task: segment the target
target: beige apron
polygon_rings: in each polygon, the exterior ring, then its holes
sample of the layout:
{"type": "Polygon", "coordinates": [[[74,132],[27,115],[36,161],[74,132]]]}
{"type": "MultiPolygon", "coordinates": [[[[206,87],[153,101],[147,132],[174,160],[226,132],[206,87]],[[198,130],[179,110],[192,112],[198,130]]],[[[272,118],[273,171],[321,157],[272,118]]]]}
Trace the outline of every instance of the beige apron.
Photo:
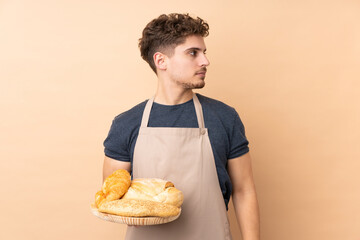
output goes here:
{"type": "Polygon", "coordinates": [[[193,99],[197,117],[199,128],[179,128],[157,127],[147,127],[154,97],[147,102],[142,118],[141,125],[134,152],[133,165],[133,178],[159,178],[171,181],[180,190],[184,193],[184,202],[182,206],[182,213],[178,219],[170,223],[152,226],[143,226],[139,227],[129,226],[127,230],[126,240],[202,240],[230,240],[231,236],[229,226],[226,209],[219,183],[213,154],[207,130],[204,126],[202,107],[195,93],[193,99]]]}

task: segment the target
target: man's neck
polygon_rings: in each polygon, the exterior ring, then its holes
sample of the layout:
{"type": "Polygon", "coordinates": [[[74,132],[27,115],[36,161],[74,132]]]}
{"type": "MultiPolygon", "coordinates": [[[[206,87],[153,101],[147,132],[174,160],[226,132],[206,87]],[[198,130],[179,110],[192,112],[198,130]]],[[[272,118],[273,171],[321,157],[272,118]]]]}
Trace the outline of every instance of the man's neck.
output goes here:
{"type": "Polygon", "coordinates": [[[193,97],[193,93],[192,89],[185,89],[179,86],[171,86],[162,84],[159,82],[157,90],[155,96],[154,102],[165,105],[175,105],[184,103],[192,99],[193,97]]]}

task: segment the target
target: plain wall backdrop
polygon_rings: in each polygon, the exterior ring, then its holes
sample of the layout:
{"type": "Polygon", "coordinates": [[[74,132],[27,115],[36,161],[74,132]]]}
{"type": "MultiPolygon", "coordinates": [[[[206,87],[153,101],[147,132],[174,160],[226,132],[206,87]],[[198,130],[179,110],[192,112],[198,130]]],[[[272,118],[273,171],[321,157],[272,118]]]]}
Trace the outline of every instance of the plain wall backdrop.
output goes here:
{"type": "MultiPolygon", "coordinates": [[[[100,220],[90,213],[90,205],[102,182],[103,142],[115,116],[154,95],[157,80],[150,68],[141,58],[137,45],[142,30],[149,21],[163,13],[187,12],[205,19],[210,25],[210,35],[205,39],[210,64],[205,87],[197,92],[222,101],[236,108],[245,126],[253,160],[253,168],[261,212],[261,235],[263,240],[351,240],[360,239],[360,147],[360,83],[360,2],[347,0],[325,1],[283,1],[277,0],[225,1],[158,1],[32,0],[1,0],[0,5],[0,145],[1,193],[0,239],[122,239],[126,226],[100,220]]],[[[234,239],[241,239],[232,207],[229,212],[234,239]]]]}

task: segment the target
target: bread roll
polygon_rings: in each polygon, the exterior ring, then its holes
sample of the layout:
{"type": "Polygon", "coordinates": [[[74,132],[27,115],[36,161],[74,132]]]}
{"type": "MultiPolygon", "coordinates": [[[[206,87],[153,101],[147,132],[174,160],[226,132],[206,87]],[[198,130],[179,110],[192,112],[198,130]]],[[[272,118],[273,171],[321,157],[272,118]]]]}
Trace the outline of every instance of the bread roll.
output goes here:
{"type": "Polygon", "coordinates": [[[166,217],[175,216],[180,213],[180,209],[172,205],[146,200],[130,199],[118,199],[120,200],[106,201],[97,209],[101,212],[122,216],[129,217],[150,217],[148,216],[157,217],[166,217]]]}
{"type": "Polygon", "coordinates": [[[121,199],[135,199],[155,201],[156,202],[170,204],[174,206],[179,207],[182,205],[184,197],[181,191],[175,188],[173,183],[161,179],[153,178],[141,178],[133,180],[130,187],[127,192],[121,199]]]}

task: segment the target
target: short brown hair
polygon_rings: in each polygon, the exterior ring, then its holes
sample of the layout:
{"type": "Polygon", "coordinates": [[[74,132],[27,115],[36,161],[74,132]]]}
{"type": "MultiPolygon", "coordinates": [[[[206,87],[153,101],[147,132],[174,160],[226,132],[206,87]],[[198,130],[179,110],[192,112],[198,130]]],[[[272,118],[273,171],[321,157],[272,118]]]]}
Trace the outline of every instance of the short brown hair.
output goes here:
{"type": "Polygon", "coordinates": [[[147,62],[156,74],[156,67],[153,59],[153,55],[158,51],[167,51],[170,56],[173,52],[173,49],[178,45],[184,43],[186,38],[191,35],[198,35],[204,37],[209,36],[209,25],[202,19],[198,17],[196,19],[186,14],[171,13],[167,15],[163,14],[158,17],[147,24],[142,33],[142,36],[139,40],[139,46],[142,58],[147,62]]]}

